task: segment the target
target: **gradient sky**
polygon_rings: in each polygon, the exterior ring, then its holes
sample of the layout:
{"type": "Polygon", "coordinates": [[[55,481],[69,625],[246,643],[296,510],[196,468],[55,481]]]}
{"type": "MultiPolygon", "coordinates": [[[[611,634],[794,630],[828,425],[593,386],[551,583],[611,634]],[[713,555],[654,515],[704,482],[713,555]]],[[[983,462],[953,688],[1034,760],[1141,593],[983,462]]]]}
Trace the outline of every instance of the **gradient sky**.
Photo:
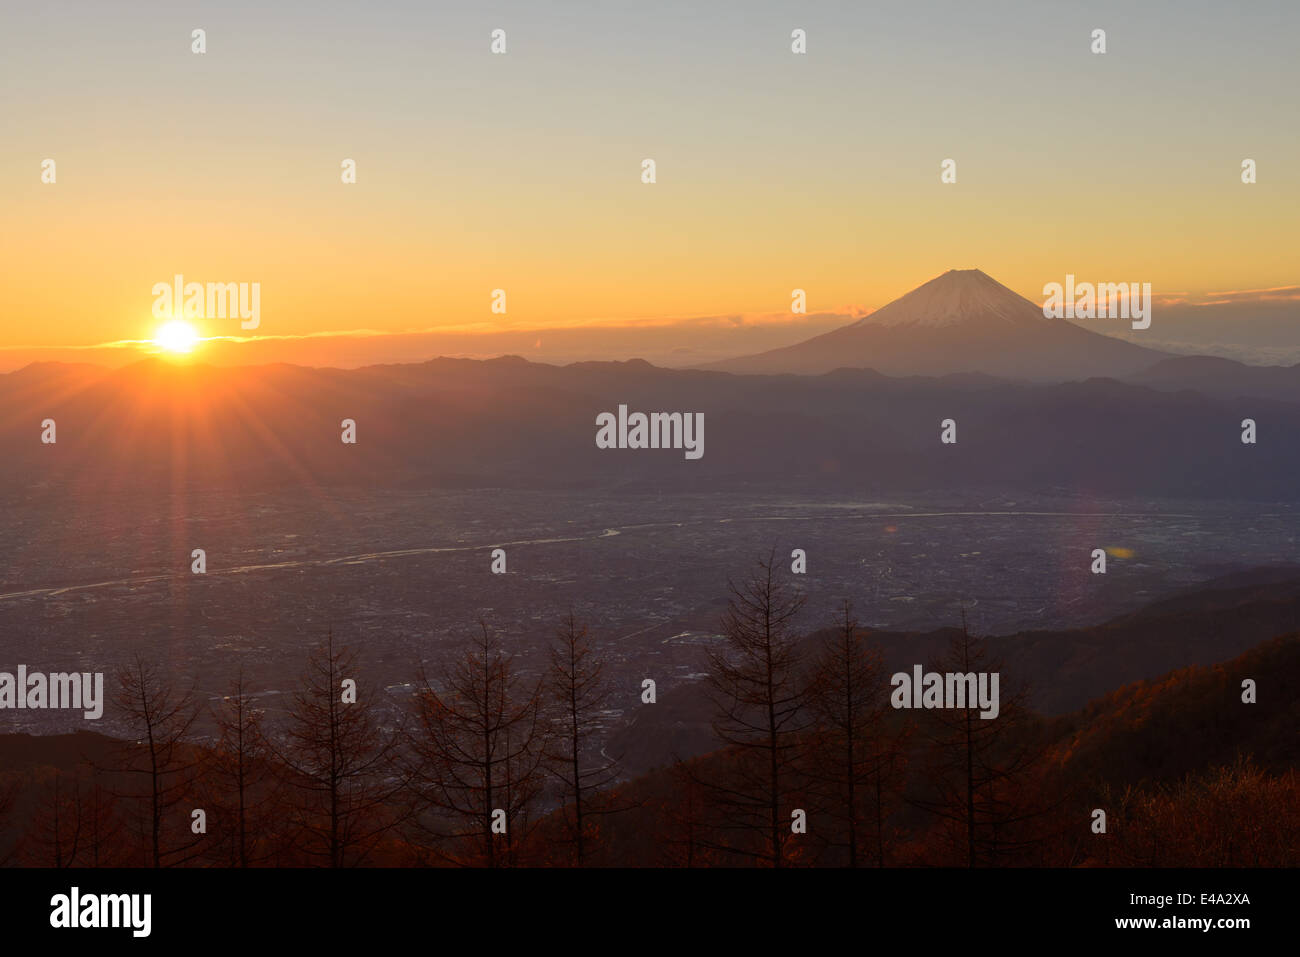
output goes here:
{"type": "MultiPolygon", "coordinates": [[[[1300,202],[1299,3],[1268,3],[672,2],[366,3],[134,2],[126,6],[87,1],[5,5],[0,13],[0,251],[4,264],[0,346],[77,346],[153,335],[152,285],[182,272],[188,280],[261,282],[261,334],[295,336],[360,329],[394,331],[473,326],[492,329],[788,311],[791,288],[806,288],[810,313],[873,309],[949,268],[979,268],[1032,299],[1068,271],[1091,281],[1150,281],[1157,296],[1295,286],[1300,202]],[[790,30],[808,30],[808,55],[790,54],[790,30]],[[507,30],[509,54],[489,54],[489,32],[507,30]],[[957,159],[958,184],[940,185],[939,162],[957,159]],[[1258,185],[1240,184],[1242,158],[1259,162],[1258,185]],[[490,315],[489,294],[505,287],[509,314],[490,315]],[[358,161],[358,185],[340,184],[342,158],[358,161]],[[1091,29],[1107,30],[1109,53],[1089,53],[1091,29]],[[57,160],[58,185],[40,184],[40,161],[57,160]],[[640,184],[641,159],[657,160],[658,184],[640,184]],[[207,54],[190,53],[190,31],[207,30],[207,54]]],[[[203,335],[242,335],[235,320],[203,320],[203,335]]]]}

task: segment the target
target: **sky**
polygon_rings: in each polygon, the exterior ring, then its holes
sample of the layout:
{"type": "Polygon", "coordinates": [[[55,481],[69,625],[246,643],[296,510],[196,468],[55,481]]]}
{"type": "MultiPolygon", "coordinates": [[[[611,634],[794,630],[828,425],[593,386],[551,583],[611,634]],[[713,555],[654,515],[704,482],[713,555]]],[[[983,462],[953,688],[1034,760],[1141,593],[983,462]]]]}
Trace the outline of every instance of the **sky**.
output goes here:
{"type": "MultiPolygon", "coordinates": [[[[34,355],[101,356],[85,346],[149,341],[156,332],[153,285],[173,280],[260,283],[260,326],[250,333],[232,319],[198,319],[199,334],[275,342],[275,357],[349,366],[376,349],[361,340],[403,333],[401,350],[473,352],[553,329],[647,331],[663,354],[685,350],[702,323],[745,332],[734,344],[783,344],[865,314],[950,268],[979,268],[1031,299],[1067,273],[1093,281],[1147,282],[1168,301],[1219,302],[1227,292],[1248,309],[1256,291],[1296,287],[1300,165],[1299,3],[669,2],[359,3],[137,2],[124,6],[91,2],[4,5],[0,10],[0,296],[0,371],[34,355]],[[792,289],[806,289],[809,316],[789,315],[792,289]],[[1258,183],[1241,183],[1242,159],[1256,160],[1258,183]],[[940,183],[940,162],[955,159],[957,183],[940,183]],[[807,54],[791,53],[793,29],[807,31],[807,54]],[[356,160],[357,183],[341,183],[342,160],[356,160]],[[506,314],[491,313],[492,290],[506,290],[506,314]],[[507,53],[491,54],[491,32],[505,30],[507,53]],[[1107,53],[1090,52],[1095,28],[1106,30],[1107,53]],[[643,159],[655,159],[657,182],[641,183],[643,159]],[[44,159],[56,160],[57,182],[40,182],[44,159]],[[191,52],[193,29],[206,30],[206,53],[191,52]]],[[[588,351],[631,349],[636,336],[591,336],[588,351]]]]}

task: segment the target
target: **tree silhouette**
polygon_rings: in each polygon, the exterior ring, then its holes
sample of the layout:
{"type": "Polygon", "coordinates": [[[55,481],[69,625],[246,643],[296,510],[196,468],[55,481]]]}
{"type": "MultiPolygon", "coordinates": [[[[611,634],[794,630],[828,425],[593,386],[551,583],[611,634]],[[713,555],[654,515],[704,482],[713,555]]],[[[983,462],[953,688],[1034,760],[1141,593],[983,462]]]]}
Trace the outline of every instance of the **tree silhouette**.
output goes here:
{"type": "Polygon", "coordinates": [[[398,737],[383,732],[376,711],[377,693],[361,679],[358,652],[334,642],[331,627],[325,640],[309,651],[307,666],[294,696],[290,722],[282,743],[271,748],[288,773],[289,805],[297,831],[295,846],[309,859],[331,868],[354,866],[365,862],[403,816],[398,797],[405,783],[397,773],[396,750],[398,737]],[[344,681],[355,682],[355,700],[344,701],[344,681]]]}
{"type": "Polygon", "coordinates": [[[718,849],[778,867],[789,862],[790,823],[796,784],[795,772],[801,753],[802,733],[809,725],[807,677],[801,673],[802,658],[793,631],[793,623],[806,598],[775,577],[775,550],[766,560],[759,560],[756,574],[740,586],[729,582],[731,597],[722,623],[726,647],[709,652],[708,694],[716,710],[713,732],[730,749],[702,781],[719,816],[717,822],[718,849]]]}
{"type": "Polygon", "coordinates": [[[893,799],[901,784],[906,765],[906,730],[892,730],[879,652],[870,648],[852,613],[852,604],[845,599],[836,634],[824,644],[815,663],[810,698],[815,728],[806,763],[808,775],[822,799],[821,807],[835,826],[826,836],[826,845],[843,848],[849,867],[857,867],[869,855],[879,867],[885,862],[885,822],[893,799]]]}
{"type": "Polygon", "coordinates": [[[986,642],[970,635],[963,616],[962,632],[951,641],[948,653],[930,667],[940,673],[1000,673],[999,713],[995,719],[981,718],[973,701],[964,708],[927,709],[917,724],[927,742],[927,763],[923,770],[926,788],[911,803],[934,816],[940,824],[939,840],[958,861],[969,867],[1023,863],[1046,838],[1043,828],[1053,807],[1039,777],[1045,750],[1039,739],[1033,716],[1026,707],[1027,688],[1011,686],[1000,662],[990,657],[986,642]]]}
{"type": "Polygon", "coordinates": [[[117,862],[114,840],[119,823],[112,797],[84,765],[73,771],[54,769],[43,785],[20,846],[20,857],[23,863],[32,866],[60,868],[109,866],[117,862]]]}
{"type": "Polygon", "coordinates": [[[409,742],[415,760],[411,778],[425,812],[418,823],[421,831],[435,839],[435,853],[448,862],[466,865],[509,866],[520,863],[520,853],[533,824],[532,809],[542,789],[546,730],[541,707],[541,681],[526,681],[514,667],[514,656],[504,652],[483,621],[478,634],[463,654],[444,663],[435,681],[421,668],[414,703],[415,720],[409,742]]]}
{"type": "Polygon", "coordinates": [[[592,652],[586,626],[578,623],[570,609],[550,650],[550,664],[546,686],[554,716],[548,751],[550,769],[560,782],[563,805],[559,812],[572,845],[576,864],[581,867],[588,862],[589,833],[594,819],[619,809],[599,797],[617,778],[617,762],[598,754],[592,757],[602,713],[608,707],[610,695],[603,682],[603,665],[592,652]]]}
{"type": "Polygon", "coordinates": [[[128,820],[143,840],[147,862],[154,867],[182,864],[196,857],[205,836],[192,834],[190,823],[200,765],[198,753],[187,741],[197,716],[192,687],[179,691],[162,677],[156,667],[136,655],[132,664],[120,669],[114,702],[135,740],[123,743],[117,750],[118,764],[112,769],[128,782],[127,792],[117,795],[137,810],[128,820]]]}
{"type": "Polygon", "coordinates": [[[264,714],[247,690],[241,667],[226,696],[214,703],[212,714],[220,736],[210,754],[206,777],[212,797],[208,802],[211,829],[217,832],[212,846],[216,859],[227,866],[245,867],[268,860],[279,851],[276,839],[280,830],[277,802],[281,796],[263,726],[264,714]]]}
{"type": "Polygon", "coordinates": [[[711,832],[705,822],[705,788],[701,785],[699,775],[685,762],[679,759],[666,770],[670,790],[656,804],[655,838],[661,863],[667,866],[692,868],[710,866],[717,863],[716,841],[708,839],[711,832]]]}

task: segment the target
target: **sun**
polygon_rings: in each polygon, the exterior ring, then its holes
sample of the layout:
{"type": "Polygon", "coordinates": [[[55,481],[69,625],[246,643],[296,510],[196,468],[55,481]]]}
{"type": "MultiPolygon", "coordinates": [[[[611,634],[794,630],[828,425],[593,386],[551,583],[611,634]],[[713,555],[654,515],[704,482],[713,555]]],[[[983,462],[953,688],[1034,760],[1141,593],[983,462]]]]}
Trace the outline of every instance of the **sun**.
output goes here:
{"type": "Polygon", "coordinates": [[[190,353],[201,339],[194,326],[184,320],[170,320],[159,327],[154,336],[154,343],[164,351],[179,354],[190,353]]]}

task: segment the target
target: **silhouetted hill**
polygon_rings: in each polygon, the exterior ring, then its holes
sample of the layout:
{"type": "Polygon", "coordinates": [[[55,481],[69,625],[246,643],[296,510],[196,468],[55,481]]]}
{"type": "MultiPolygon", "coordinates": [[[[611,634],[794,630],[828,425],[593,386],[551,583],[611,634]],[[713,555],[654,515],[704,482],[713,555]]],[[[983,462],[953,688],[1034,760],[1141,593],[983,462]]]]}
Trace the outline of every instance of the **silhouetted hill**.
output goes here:
{"type": "Polygon", "coordinates": [[[343,371],[280,365],[227,368],[149,360],[111,371],[43,363],[0,378],[0,453],[7,459],[0,488],[78,484],[89,490],[377,485],[395,487],[785,488],[865,494],[952,491],[1073,489],[1078,494],[1294,501],[1300,464],[1300,404],[1215,398],[1191,392],[1166,392],[1108,378],[1038,386],[975,375],[891,378],[869,370],[837,370],[822,376],[748,376],[657,368],[639,360],[555,367],[510,357],[485,361],[453,359],[343,371]],[[681,450],[598,449],[595,417],[622,404],[632,411],[700,412],[705,416],[704,457],[688,461],[681,450]],[[1259,423],[1259,445],[1242,445],[1239,424],[1248,415],[1259,423]],[[940,444],[940,422],[956,419],[958,444],[940,444]],[[57,445],[39,442],[44,419],[57,420],[57,445]],[[342,420],[357,422],[357,445],[340,442],[342,420]]]}
{"type": "MultiPolygon", "coordinates": [[[[1300,821],[1294,804],[1296,760],[1300,755],[1300,633],[1294,632],[1261,642],[1228,661],[1178,669],[1104,693],[1071,713],[1046,722],[1030,721],[1021,731],[1047,747],[1043,777],[1023,785],[1044,790],[1031,800],[1056,802],[1057,823],[1043,827],[1066,835],[1054,849],[1049,839],[1037,863],[1165,866],[1292,865],[1300,821]],[[1078,839],[1079,824],[1102,800],[1110,816],[1110,837],[1106,842],[1078,839]],[[1241,703],[1241,680],[1256,679],[1260,697],[1257,704],[1241,703]]],[[[718,748],[671,766],[666,763],[623,784],[619,798],[634,810],[609,818],[602,835],[612,859],[652,864],[664,862],[666,848],[653,837],[687,813],[687,781],[717,779],[729,759],[729,749],[718,748]]],[[[960,864],[930,829],[935,822],[904,802],[894,808],[888,857],[892,863],[960,864]]],[[[909,793],[922,785],[926,743],[923,734],[914,740],[910,758],[909,793]]],[[[890,712],[895,721],[923,720],[923,713],[890,712]]]]}
{"type": "Polygon", "coordinates": [[[35,736],[23,733],[0,734],[0,772],[20,772],[42,767],[55,768],[66,771],[72,770],[83,761],[104,763],[117,745],[115,739],[95,732],[80,731],[68,734],[35,736]]]}
{"type": "MultiPolygon", "coordinates": [[[[1300,631],[1294,630],[1253,645],[1229,660],[1179,668],[1102,693],[1074,711],[1046,721],[1033,719],[1018,732],[1048,744],[1048,764],[1024,786],[1045,789],[1034,800],[1061,797],[1060,822],[1045,828],[1069,828],[1104,795],[1118,843],[1045,842],[1028,853],[1025,863],[1139,863],[1156,851],[1174,856],[1153,860],[1157,864],[1178,864],[1195,851],[1212,863],[1289,863],[1295,838],[1294,769],[1300,750],[1300,631]],[[1169,831],[1165,820],[1172,814],[1198,823],[1194,840],[1184,828],[1169,831]],[[1241,702],[1243,679],[1256,682],[1257,704],[1241,702]],[[1251,821],[1250,813],[1267,813],[1265,822],[1251,821]],[[1268,826],[1262,845],[1257,822],[1268,826]]],[[[731,759],[727,749],[715,749],[690,759],[691,775],[664,766],[642,773],[618,786],[606,806],[623,809],[599,820],[599,837],[593,831],[594,861],[625,866],[665,864],[668,838],[679,845],[683,820],[691,815],[690,777],[709,780],[731,759]]],[[[109,761],[120,743],[96,733],[52,736],[0,735],[0,788],[18,782],[18,801],[7,822],[0,821],[0,843],[15,841],[33,821],[54,769],[69,773],[87,758],[93,763],[109,761]]],[[[887,857],[891,863],[954,863],[931,818],[901,801],[891,811],[887,857]]],[[[1253,627],[1264,627],[1265,616],[1249,613],[1253,605],[1294,606],[1299,582],[1291,580],[1278,591],[1260,581],[1206,592],[1203,610],[1244,610],[1253,627]]],[[[1195,613],[1196,593],[1190,593],[1116,621],[1170,625],[1166,618],[1195,613]]],[[[906,792],[914,796],[923,782],[926,742],[921,735],[908,748],[906,792]]],[[[380,850],[373,863],[408,863],[410,849],[396,833],[380,850]]],[[[557,816],[542,821],[542,847],[553,849],[560,835],[557,816]]],[[[735,863],[734,859],[712,855],[701,845],[699,863],[735,863]]],[[[924,715],[889,711],[890,723],[918,720],[924,715]]],[[[667,696],[653,708],[638,709],[640,714],[669,712],[667,696]]],[[[1130,635],[1115,657],[1134,651],[1137,639],[1130,635]]],[[[98,780],[111,790],[118,780],[112,775],[98,780]]],[[[289,849],[281,863],[300,863],[289,849]]],[[[1018,671],[1006,666],[1002,674],[1013,681],[1018,671]]],[[[702,699],[700,687],[682,689],[702,699]]],[[[920,639],[946,637],[946,633],[933,633],[920,639]]],[[[1006,644],[1022,636],[994,640],[1006,644]]]]}
{"type": "MultiPolygon", "coordinates": [[[[1272,637],[1300,630],[1300,566],[1252,571],[1205,583],[1172,598],[1092,627],[1024,632],[987,638],[989,653],[1003,662],[1004,682],[1027,682],[1031,708],[1048,716],[1065,714],[1114,689],[1135,681],[1150,680],[1183,666],[1211,664],[1242,652],[1272,637]]],[[[615,736],[609,751],[628,755],[629,769],[638,772],[711,750],[719,745],[710,730],[711,707],[702,687],[696,682],[663,693],[655,707],[637,709],[630,724],[615,736]]],[[[882,651],[885,676],[933,661],[945,651],[958,629],[948,628],[925,632],[869,631],[870,643],[882,651]]],[[[809,648],[827,636],[826,631],[808,637],[809,648]]]]}
{"type": "Polygon", "coordinates": [[[1300,402],[1300,364],[1289,366],[1254,366],[1228,359],[1209,356],[1186,356],[1165,359],[1148,368],[1127,377],[1130,382],[1164,390],[1191,390],[1222,398],[1255,397],[1288,402],[1300,402]]]}
{"type": "Polygon", "coordinates": [[[1296,766],[1300,751],[1300,632],[1293,631],[1256,645],[1233,659],[1214,664],[1190,666],[1118,688],[1061,719],[1055,731],[1062,736],[1059,748],[1064,773],[1075,780],[1106,781],[1118,787],[1173,780],[1209,767],[1231,765],[1240,757],[1250,756],[1259,767],[1275,774],[1296,766]],[[1242,702],[1243,680],[1255,681],[1257,699],[1253,705],[1242,702]]]}

